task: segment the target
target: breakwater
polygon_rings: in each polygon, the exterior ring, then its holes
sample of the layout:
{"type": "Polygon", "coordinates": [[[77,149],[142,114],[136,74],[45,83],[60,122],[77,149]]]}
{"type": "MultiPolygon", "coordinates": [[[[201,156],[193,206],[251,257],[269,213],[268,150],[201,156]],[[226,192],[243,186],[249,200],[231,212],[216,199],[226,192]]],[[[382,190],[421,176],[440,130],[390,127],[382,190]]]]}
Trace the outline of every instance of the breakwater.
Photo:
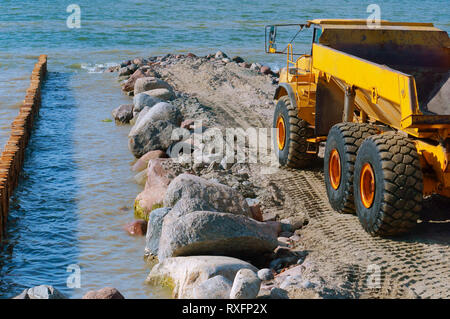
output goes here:
{"type": "Polygon", "coordinates": [[[9,139],[6,143],[0,157],[0,239],[4,237],[9,208],[9,200],[15,188],[17,187],[20,173],[24,162],[25,150],[29,140],[33,126],[34,119],[41,105],[41,87],[47,71],[47,55],[41,55],[36,63],[31,75],[29,88],[27,89],[25,98],[20,108],[18,116],[14,120],[11,125],[11,130],[9,139]]]}

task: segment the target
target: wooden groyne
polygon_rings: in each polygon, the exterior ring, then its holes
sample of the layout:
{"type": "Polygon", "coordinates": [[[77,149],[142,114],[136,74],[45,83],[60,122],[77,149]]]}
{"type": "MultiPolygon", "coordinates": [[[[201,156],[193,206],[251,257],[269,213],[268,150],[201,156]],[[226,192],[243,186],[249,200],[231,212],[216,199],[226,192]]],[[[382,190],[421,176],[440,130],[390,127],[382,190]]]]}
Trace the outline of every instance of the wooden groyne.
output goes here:
{"type": "Polygon", "coordinates": [[[25,152],[31,133],[35,116],[38,112],[41,105],[41,87],[45,78],[47,70],[47,55],[41,55],[32,72],[30,85],[26,92],[26,96],[20,108],[19,113],[11,125],[11,133],[9,139],[4,147],[3,151],[0,158],[0,240],[4,236],[9,208],[9,200],[14,190],[17,186],[20,173],[24,162],[25,152]]]}

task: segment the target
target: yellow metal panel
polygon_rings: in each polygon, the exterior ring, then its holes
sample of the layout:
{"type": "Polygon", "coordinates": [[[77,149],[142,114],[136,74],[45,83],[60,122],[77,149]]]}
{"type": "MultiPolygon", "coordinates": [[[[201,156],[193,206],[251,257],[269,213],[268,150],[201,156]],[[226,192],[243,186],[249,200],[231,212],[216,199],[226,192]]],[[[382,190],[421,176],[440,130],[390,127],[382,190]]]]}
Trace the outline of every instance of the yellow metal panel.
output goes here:
{"type": "Polygon", "coordinates": [[[376,64],[325,46],[318,44],[313,44],[313,68],[328,73],[337,78],[344,81],[349,85],[353,85],[366,90],[371,91],[376,88],[378,95],[398,105],[402,104],[402,98],[400,92],[400,82],[404,81],[409,84],[410,76],[384,66],[376,64]]]}

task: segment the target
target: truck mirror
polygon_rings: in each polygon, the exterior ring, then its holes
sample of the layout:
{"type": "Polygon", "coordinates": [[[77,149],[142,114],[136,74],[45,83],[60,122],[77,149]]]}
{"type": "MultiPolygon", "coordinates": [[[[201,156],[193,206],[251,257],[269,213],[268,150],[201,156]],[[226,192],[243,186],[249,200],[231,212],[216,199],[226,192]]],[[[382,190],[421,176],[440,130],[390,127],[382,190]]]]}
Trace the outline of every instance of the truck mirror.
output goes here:
{"type": "Polygon", "coordinates": [[[270,26],[269,37],[268,41],[269,45],[269,51],[270,53],[274,53],[276,50],[276,43],[275,45],[276,37],[276,30],[277,32],[276,26],[270,26]]]}

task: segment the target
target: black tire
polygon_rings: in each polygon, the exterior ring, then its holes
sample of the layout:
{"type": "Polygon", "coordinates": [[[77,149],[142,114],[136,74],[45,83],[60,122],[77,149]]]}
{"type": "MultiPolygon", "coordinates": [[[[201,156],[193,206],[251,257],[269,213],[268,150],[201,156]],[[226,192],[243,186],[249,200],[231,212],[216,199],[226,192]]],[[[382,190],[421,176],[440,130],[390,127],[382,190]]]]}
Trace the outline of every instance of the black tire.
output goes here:
{"type": "Polygon", "coordinates": [[[285,124],[285,135],[286,137],[284,147],[280,149],[277,142],[277,137],[274,133],[273,142],[280,165],[295,168],[303,168],[311,165],[312,162],[317,158],[317,154],[307,153],[308,142],[307,141],[308,138],[314,137],[314,130],[310,128],[308,123],[298,117],[296,108],[292,104],[288,96],[284,96],[279,99],[275,109],[273,123],[273,127],[277,128],[277,120],[280,115],[283,119],[285,124]]]}
{"type": "Polygon", "coordinates": [[[324,157],[324,172],[325,184],[329,202],[333,209],[340,213],[350,213],[354,214],[355,211],[353,195],[353,186],[354,166],[358,149],[366,137],[376,134],[379,131],[373,126],[366,123],[340,123],[333,126],[330,130],[327,139],[324,157]],[[333,150],[337,150],[339,155],[341,176],[339,186],[335,189],[332,185],[330,178],[329,166],[330,162],[330,156],[333,150]]]}
{"type": "Polygon", "coordinates": [[[406,233],[416,226],[419,212],[422,208],[423,192],[423,177],[419,158],[414,143],[404,136],[397,133],[386,133],[381,135],[372,136],[366,139],[359,149],[355,165],[355,184],[354,188],[355,198],[355,205],[358,217],[364,229],[373,236],[391,236],[406,233]],[[363,203],[361,196],[360,182],[362,168],[366,163],[370,164],[373,170],[375,183],[374,188],[375,192],[372,205],[367,208],[363,203]]]}

